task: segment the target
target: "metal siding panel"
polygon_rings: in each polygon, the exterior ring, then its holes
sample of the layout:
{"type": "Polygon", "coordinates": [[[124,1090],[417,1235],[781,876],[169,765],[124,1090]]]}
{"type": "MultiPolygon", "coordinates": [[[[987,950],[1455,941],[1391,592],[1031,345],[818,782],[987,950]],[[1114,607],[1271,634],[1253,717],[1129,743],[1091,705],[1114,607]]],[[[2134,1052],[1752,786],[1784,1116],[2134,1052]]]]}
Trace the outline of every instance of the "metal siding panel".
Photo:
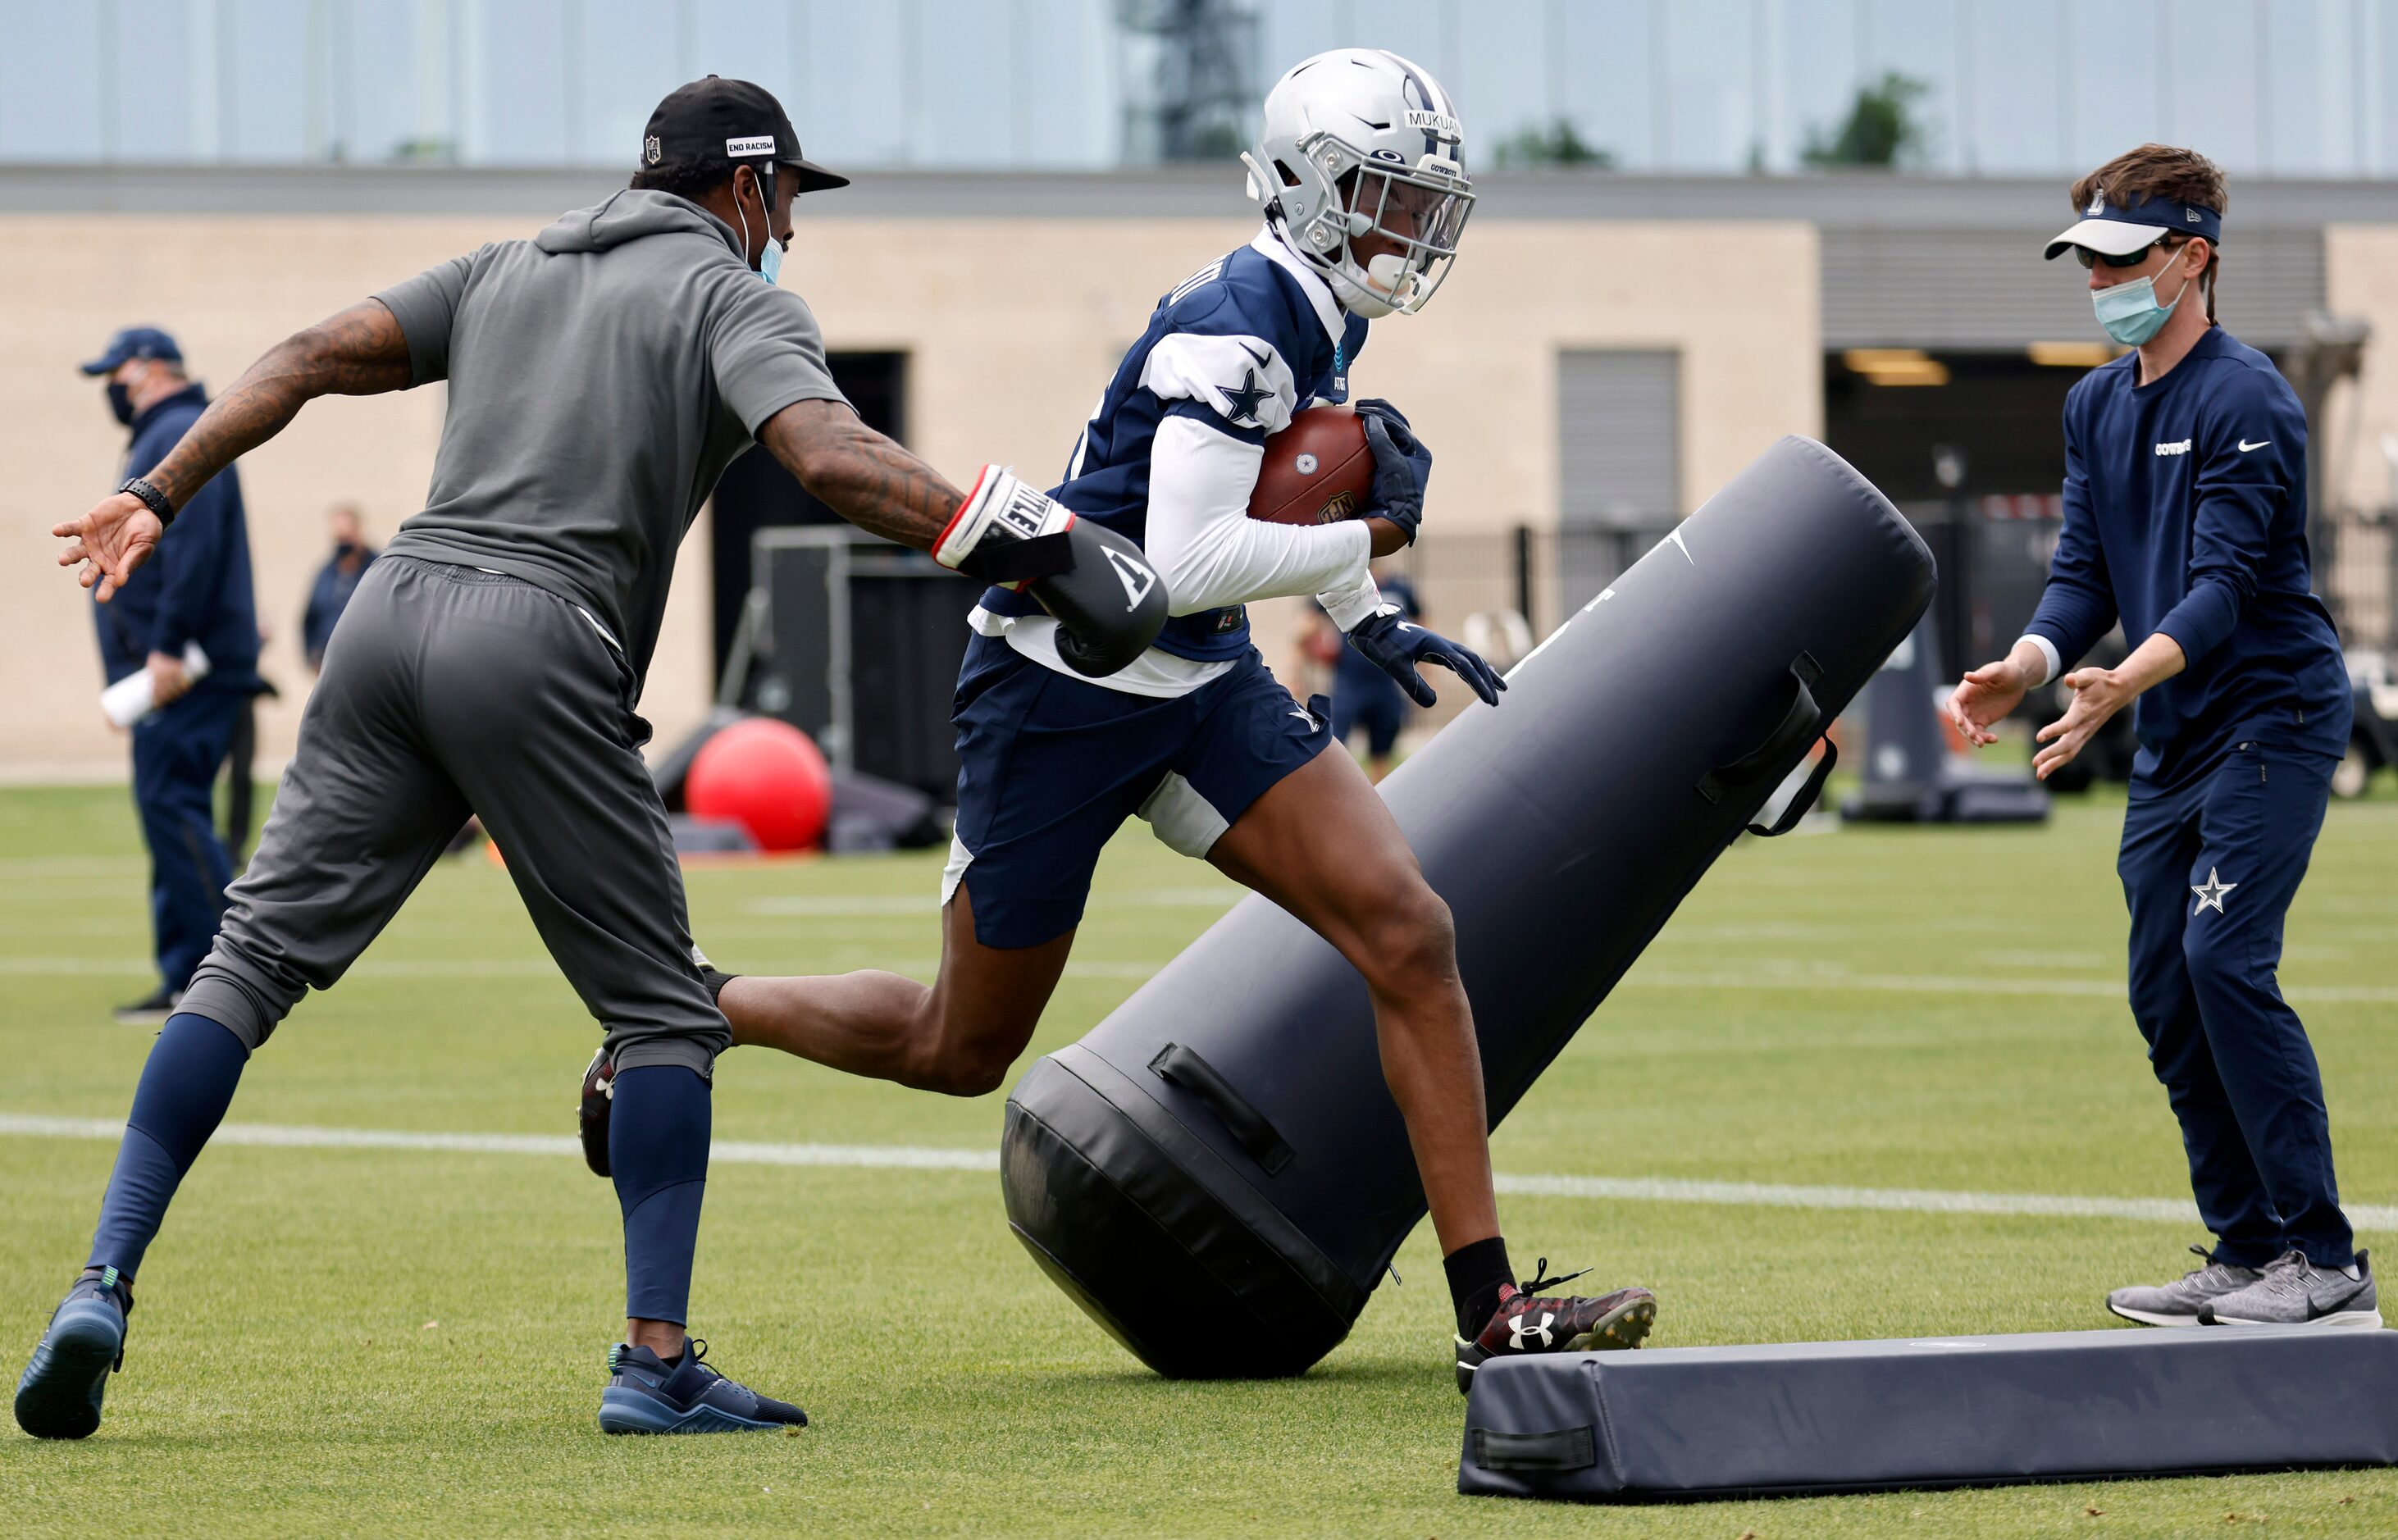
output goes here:
{"type": "Polygon", "coordinates": [[[1561,522],[1568,526],[1620,527],[1669,521],[1682,512],[1679,484],[1680,441],[1678,398],[1679,353],[1674,350],[1564,350],[1558,354],[1558,429],[1561,522]]]}
{"type": "MultiPolygon", "coordinates": [[[[1935,349],[2014,349],[2037,340],[2097,340],[2081,270],[2068,255],[2045,263],[2036,243],[1974,230],[1825,229],[1821,235],[1823,331],[1825,348],[1902,346],[1935,349]]],[[[2320,228],[2253,230],[2224,250],[2218,312],[2223,323],[2245,343],[2271,349],[2296,341],[2303,314],[2324,304],[2323,239],[2320,228]]]]}

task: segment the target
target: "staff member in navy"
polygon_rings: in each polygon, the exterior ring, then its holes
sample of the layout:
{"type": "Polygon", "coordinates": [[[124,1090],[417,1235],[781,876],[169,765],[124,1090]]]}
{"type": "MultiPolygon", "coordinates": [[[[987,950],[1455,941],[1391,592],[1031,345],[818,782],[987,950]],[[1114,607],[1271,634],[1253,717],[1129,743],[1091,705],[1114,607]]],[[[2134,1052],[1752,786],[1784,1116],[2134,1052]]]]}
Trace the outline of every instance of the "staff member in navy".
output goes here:
{"type": "MultiPolygon", "coordinates": [[[[151,994],[115,1012],[121,1024],[161,1026],[215,940],[232,876],[230,852],[214,824],[213,785],[258,682],[259,643],[245,516],[237,472],[230,464],[195,491],[176,520],[174,538],[159,542],[156,560],[132,576],[110,603],[93,605],[101,652],[109,683],[147,669],[158,708],[132,729],[133,793],[152,862],[151,908],[158,985],[151,994]],[[186,668],[185,651],[195,642],[208,661],[208,672],[195,681],[186,668]]],[[[124,469],[128,479],[146,476],[179,443],[208,405],[204,388],[187,378],[179,346],[169,334],[154,327],[119,331],[101,356],[80,366],[85,375],[105,376],[109,410],[132,433],[124,469]]]]}
{"type": "Polygon", "coordinates": [[[1976,745],[1994,741],[1991,725],[2120,622],[2135,649],[2122,666],[2065,674],[2074,700],[2063,719],[2041,730],[2034,766],[2043,778],[2074,757],[2104,722],[2131,706],[2138,742],[2118,864],[2130,912],[2130,1004],[2181,1128],[2199,1210],[2217,1242],[2199,1268],[2165,1286],[2118,1288],[2107,1301],[2115,1315],[2148,1324],[2378,1330],[2376,1287],[2338,1201],[2321,1073],[2302,1025],[2275,981],[2285,918],[2324,817],[2331,775],[2348,741],[2352,706],[2336,628],[2310,587],[2307,528],[2307,425],[2297,399],[2269,359],[2219,327],[2213,314],[2226,197],[2221,171],[2196,152],[2147,143],[2081,179],[2071,195],[2081,219],[2047,246],[2049,259],[2071,250],[2084,266],[2098,323],[2131,352],[2079,381],[2067,400],[2064,527],[2036,616],[2007,658],[1967,673],[1947,704],[1955,726],[1976,745]]]}

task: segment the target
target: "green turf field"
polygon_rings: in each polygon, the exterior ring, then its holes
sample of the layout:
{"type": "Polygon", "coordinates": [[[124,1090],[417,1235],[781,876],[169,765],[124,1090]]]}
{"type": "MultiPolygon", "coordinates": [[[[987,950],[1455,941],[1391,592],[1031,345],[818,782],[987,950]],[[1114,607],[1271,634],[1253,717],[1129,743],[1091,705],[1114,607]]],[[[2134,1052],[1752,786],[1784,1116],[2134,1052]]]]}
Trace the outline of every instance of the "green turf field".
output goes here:
{"type": "MultiPolygon", "coordinates": [[[[2398,1533],[2398,1473],[2335,1473],[1605,1511],[1462,1499],[1453,1490],[1461,1421],[1437,1256],[1421,1231],[1346,1344],[1295,1384],[1167,1384],[1152,1377],[1047,1285],[1007,1234],[990,1172],[720,1165],[709,1188],[693,1326],[735,1376],[806,1405],[816,1423],[795,1437],[608,1439],[591,1423],[622,1297],[616,1209],[609,1189],[563,1155],[219,1146],[198,1164],[143,1272],[127,1360],[98,1438],[64,1447],[0,1433],[0,1532],[29,1534],[715,1533],[1505,1535],[2186,1534],[2255,1521],[2311,1533],[2398,1533]]],[[[2187,1196],[2177,1138],[2117,989],[2123,922],[2111,868],[2120,806],[2070,802],[2044,831],[1848,831],[1733,849],[1494,1141],[1502,1172],[2131,1198],[2187,1196]]],[[[2107,1327],[2105,1289],[2180,1272],[2194,1223],[1510,1196],[1502,1206],[1515,1253],[1658,1289],[1661,1344],[2107,1327]]],[[[504,873],[478,858],[444,864],[347,982],[305,1005],[253,1063],[233,1117],[247,1124],[562,1136],[596,1031],[544,958],[504,873]]],[[[0,1115],[121,1119],[150,1033],[110,1026],[105,1008],[145,990],[143,868],[122,790],[0,792],[0,1115]]],[[[2398,802],[2336,807],[2296,913],[2283,973],[2322,1053],[2350,1200],[2398,1204],[2398,802]]],[[[693,871],[695,931],[725,966],[791,971],[934,966],[937,855],[693,871]]],[[[993,1149],[1003,1100],[942,1101],[741,1049],[718,1074],[718,1140],[993,1149]]],[[[1035,1050],[1075,1038],[1221,912],[1229,887],[1139,836],[1111,850],[1071,971],[1035,1050]]],[[[13,1380],[84,1251],[113,1145],[0,1132],[0,1371],[13,1380]]]]}

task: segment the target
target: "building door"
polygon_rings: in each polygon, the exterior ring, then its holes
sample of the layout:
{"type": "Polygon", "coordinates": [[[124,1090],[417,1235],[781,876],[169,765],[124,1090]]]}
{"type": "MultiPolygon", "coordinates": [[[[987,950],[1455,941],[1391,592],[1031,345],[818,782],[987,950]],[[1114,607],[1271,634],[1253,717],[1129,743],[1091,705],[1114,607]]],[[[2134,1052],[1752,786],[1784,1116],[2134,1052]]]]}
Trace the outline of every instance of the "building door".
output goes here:
{"type": "MultiPolygon", "coordinates": [[[[753,448],[728,466],[713,494],[712,547],[714,676],[721,680],[752,583],[752,544],[757,532],[769,527],[830,524],[841,521],[839,516],[809,493],[763,448],[753,448]]],[[[836,352],[828,356],[832,377],[868,426],[900,442],[906,442],[904,412],[906,353],[836,352]]]]}
{"type": "Polygon", "coordinates": [[[1569,615],[1591,599],[1684,514],[1680,479],[1679,354],[1674,350],[1563,350],[1557,358],[1559,512],[1555,578],[1558,616],[1569,615]]]}

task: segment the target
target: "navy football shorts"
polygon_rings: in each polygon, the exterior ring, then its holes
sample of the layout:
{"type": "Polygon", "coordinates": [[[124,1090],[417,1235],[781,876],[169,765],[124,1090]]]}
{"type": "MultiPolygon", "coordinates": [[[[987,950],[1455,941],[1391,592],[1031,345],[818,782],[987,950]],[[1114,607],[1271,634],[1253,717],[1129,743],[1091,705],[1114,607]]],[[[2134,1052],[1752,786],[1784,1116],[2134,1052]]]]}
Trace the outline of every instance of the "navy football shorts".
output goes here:
{"type": "Polygon", "coordinates": [[[944,880],[945,905],[963,881],[971,897],[977,939],[987,947],[1011,949],[1041,945],[1078,925],[1100,850],[1129,816],[1142,817],[1165,844],[1197,858],[1267,790],[1331,743],[1327,723],[1294,700],[1252,649],[1229,670],[1186,696],[1163,699],[1111,690],[1034,663],[999,639],[976,636],[968,646],[952,713],[961,764],[955,841],[944,880]]]}

